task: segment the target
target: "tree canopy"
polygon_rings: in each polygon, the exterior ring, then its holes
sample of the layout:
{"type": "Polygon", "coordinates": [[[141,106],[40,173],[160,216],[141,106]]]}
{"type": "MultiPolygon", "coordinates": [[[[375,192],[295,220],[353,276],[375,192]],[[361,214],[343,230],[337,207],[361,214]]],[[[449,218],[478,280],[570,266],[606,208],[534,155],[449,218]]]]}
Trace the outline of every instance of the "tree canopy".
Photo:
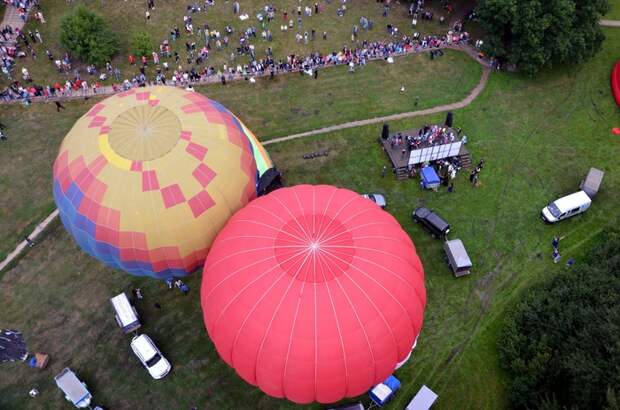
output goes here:
{"type": "Polygon", "coordinates": [[[133,33],[131,40],[131,49],[134,54],[139,57],[146,56],[150,56],[153,50],[153,42],[151,37],[149,33],[144,31],[133,33]]]}
{"type": "Polygon", "coordinates": [[[565,63],[580,63],[590,58],[600,49],[604,36],[599,25],[599,18],[609,10],[608,0],[479,0],[477,11],[482,27],[488,36],[484,48],[490,55],[514,64],[521,70],[529,74],[534,74],[542,68],[565,63]]]}
{"type": "Polygon", "coordinates": [[[61,29],[60,38],[62,45],[81,60],[90,64],[94,64],[100,66],[104,64],[119,50],[119,41],[117,36],[108,26],[104,19],[83,6],[78,6],[64,16],[61,22],[61,29]]]}
{"type": "Polygon", "coordinates": [[[620,287],[620,234],[613,232],[606,234],[599,246],[582,262],[557,276],[548,283],[534,290],[509,314],[499,341],[500,358],[504,367],[511,375],[510,400],[515,408],[548,408],[617,409],[620,384],[620,287]]]}

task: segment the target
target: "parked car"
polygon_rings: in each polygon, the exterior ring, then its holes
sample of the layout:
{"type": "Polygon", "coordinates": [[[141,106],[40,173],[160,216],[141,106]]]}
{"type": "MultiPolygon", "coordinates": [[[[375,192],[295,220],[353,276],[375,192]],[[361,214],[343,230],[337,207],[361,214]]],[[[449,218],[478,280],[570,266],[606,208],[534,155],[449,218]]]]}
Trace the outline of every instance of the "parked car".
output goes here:
{"type": "Polygon", "coordinates": [[[387,205],[387,204],[386,200],[384,196],[380,194],[374,194],[370,193],[372,194],[363,194],[362,196],[367,199],[371,200],[383,209],[385,209],[387,205]]]}
{"type": "Polygon", "coordinates": [[[566,196],[549,203],[541,212],[541,218],[547,223],[554,223],[584,212],[591,206],[591,198],[583,191],[579,191],[577,192],[566,196]]]}
{"type": "Polygon", "coordinates": [[[168,360],[164,357],[151,339],[146,334],[142,334],[133,338],[130,346],[135,354],[146,368],[154,379],[160,379],[166,376],[171,369],[171,365],[168,360]]]}
{"type": "Polygon", "coordinates": [[[420,223],[423,227],[429,231],[434,238],[443,238],[450,232],[450,225],[440,216],[432,210],[425,207],[418,207],[413,211],[412,218],[415,223],[420,223]]]}

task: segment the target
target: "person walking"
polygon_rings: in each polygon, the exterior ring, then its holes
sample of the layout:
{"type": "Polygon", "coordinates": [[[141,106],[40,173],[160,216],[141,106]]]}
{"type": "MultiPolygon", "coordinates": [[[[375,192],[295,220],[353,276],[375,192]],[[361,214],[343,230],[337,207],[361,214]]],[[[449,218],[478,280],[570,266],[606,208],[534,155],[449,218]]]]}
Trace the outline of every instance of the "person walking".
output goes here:
{"type": "Polygon", "coordinates": [[[8,141],[8,139],[2,130],[0,128],[0,141],[8,141]]]}
{"type": "Polygon", "coordinates": [[[318,70],[319,72],[318,68],[315,68],[313,72],[314,79],[318,79],[318,70]]]}
{"type": "Polygon", "coordinates": [[[61,112],[59,111],[64,110],[67,108],[59,101],[54,101],[54,104],[55,102],[57,112],[61,112]]]}
{"type": "Polygon", "coordinates": [[[384,178],[386,174],[387,170],[387,167],[384,165],[381,172],[381,177],[384,178]]]}

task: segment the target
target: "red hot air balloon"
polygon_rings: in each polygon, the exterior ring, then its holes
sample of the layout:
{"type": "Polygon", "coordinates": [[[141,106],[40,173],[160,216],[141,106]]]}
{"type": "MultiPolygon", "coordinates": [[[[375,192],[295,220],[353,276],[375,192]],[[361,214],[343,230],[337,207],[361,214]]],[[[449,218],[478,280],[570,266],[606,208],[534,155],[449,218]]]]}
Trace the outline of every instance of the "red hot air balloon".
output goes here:
{"type": "Polygon", "coordinates": [[[421,330],[426,299],[423,268],[411,240],[392,216],[370,201],[351,191],[328,186],[301,185],[275,191],[250,203],[232,217],[217,237],[207,258],[202,281],[201,297],[205,326],[221,357],[247,382],[257,386],[269,395],[301,403],[316,401],[326,403],[361,394],[390,375],[397,364],[408,356],[421,330]]]}

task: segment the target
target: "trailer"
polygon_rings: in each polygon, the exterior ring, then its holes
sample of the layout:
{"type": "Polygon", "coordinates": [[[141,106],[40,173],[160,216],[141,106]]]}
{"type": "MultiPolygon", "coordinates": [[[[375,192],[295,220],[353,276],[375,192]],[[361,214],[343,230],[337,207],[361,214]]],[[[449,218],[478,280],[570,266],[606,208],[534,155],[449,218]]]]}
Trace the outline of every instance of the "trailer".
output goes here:
{"type": "Polygon", "coordinates": [[[75,374],[75,373],[68,368],[64,368],[54,379],[58,387],[65,395],[66,400],[71,402],[76,408],[89,408],[92,399],[92,395],[88,390],[85,383],[81,382],[75,374]]]}
{"type": "Polygon", "coordinates": [[[459,277],[470,274],[472,266],[472,263],[462,242],[460,239],[455,239],[444,242],[444,249],[448,263],[455,277],[459,277]]]}

